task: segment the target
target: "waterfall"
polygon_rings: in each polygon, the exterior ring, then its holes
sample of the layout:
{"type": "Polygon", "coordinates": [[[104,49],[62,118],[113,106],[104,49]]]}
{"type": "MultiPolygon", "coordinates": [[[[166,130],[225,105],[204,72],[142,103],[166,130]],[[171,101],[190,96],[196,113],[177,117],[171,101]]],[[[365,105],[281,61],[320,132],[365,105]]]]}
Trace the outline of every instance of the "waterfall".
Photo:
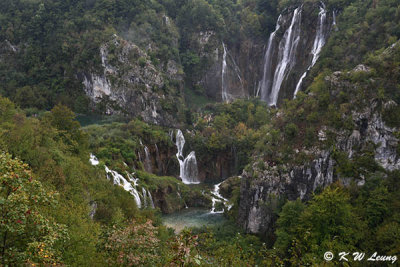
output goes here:
{"type": "MultiPolygon", "coordinates": [[[[111,180],[112,179],[114,185],[118,185],[124,188],[124,190],[129,192],[129,193],[133,195],[138,208],[141,208],[141,201],[140,196],[136,188],[138,184],[137,183],[138,179],[135,179],[132,174],[127,173],[127,178],[128,176],[129,181],[125,179],[122,175],[115,171],[110,169],[106,166],[105,165],[105,170],[107,179],[111,180]]],[[[98,159],[92,154],[90,154],[90,158],[89,161],[93,166],[97,166],[99,163],[98,159]]]]}
{"type": "Polygon", "coordinates": [[[179,191],[177,191],[177,193],[178,197],[182,200],[184,204],[186,209],[188,208],[188,207],[185,201],[182,197],[179,191]]]}
{"type": "Polygon", "coordinates": [[[176,134],[176,142],[177,152],[176,156],[179,162],[180,168],[180,176],[182,179],[182,175],[184,172],[184,164],[183,149],[185,142],[185,140],[182,132],[180,131],[182,130],[178,130],[176,134]]]}
{"type": "Polygon", "coordinates": [[[333,21],[332,26],[336,32],[337,30],[338,32],[338,29],[336,21],[336,12],[334,9],[333,14],[333,21]]]}
{"type": "Polygon", "coordinates": [[[259,96],[261,90],[261,100],[266,101],[267,101],[267,94],[269,89],[271,85],[271,69],[273,53],[274,50],[273,47],[277,31],[280,29],[280,24],[282,16],[280,15],[278,18],[275,30],[270,36],[268,42],[267,49],[264,58],[264,62],[263,77],[260,83],[256,96],[259,96]]]}
{"type": "Polygon", "coordinates": [[[216,211],[216,203],[219,202],[221,203],[222,202],[224,206],[228,206],[227,207],[228,212],[232,207],[232,205],[228,205],[229,201],[229,200],[223,197],[220,193],[220,186],[222,183],[222,182],[213,186],[215,187],[211,193],[213,195],[212,198],[212,208],[210,212],[211,213],[222,213],[224,212],[224,208],[220,211],[216,211]]]}
{"type": "Polygon", "coordinates": [[[110,176],[114,179],[113,180],[114,185],[118,185],[124,188],[124,190],[128,192],[132,195],[133,195],[138,208],[141,208],[141,199],[139,194],[136,188],[137,184],[137,179],[132,178],[128,175],[130,182],[127,181],[122,175],[117,172],[113,170],[110,170],[106,165],[105,167],[106,172],[108,180],[109,179],[111,179],[110,176]],[[132,184],[133,181],[134,187],[132,184]]]}
{"type": "Polygon", "coordinates": [[[144,208],[148,207],[147,198],[147,192],[145,188],[143,186],[142,188],[143,202],[143,206],[144,208]]]}
{"type": "Polygon", "coordinates": [[[155,207],[153,199],[151,194],[149,190],[147,190],[148,195],[150,202],[151,209],[152,207],[154,210],[155,207]]]}
{"type": "Polygon", "coordinates": [[[227,66],[226,59],[227,53],[225,44],[223,42],[223,55],[222,68],[221,81],[222,97],[222,101],[224,102],[228,102],[230,99],[229,95],[227,91],[227,87],[226,85],[225,78],[227,66]]]}
{"type": "Polygon", "coordinates": [[[155,208],[151,193],[150,192],[149,190],[144,188],[143,186],[142,188],[143,202],[143,206],[144,208],[148,208],[149,206],[153,209],[155,208]]]}
{"type": "Polygon", "coordinates": [[[298,43],[300,39],[301,8],[302,7],[297,7],[294,11],[292,19],[290,26],[285,33],[279,45],[278,62],[273,78],[273,84],[272,82],[271,92],[267,101],[270,106],[276,106],[281,85],[282,85],[283,81],[294,64],[296,51],[298,43]]]}
{"type": "Polygon", "coordinates": [[[199,182],[197,178],[198,176],[198,171],[197,162],[195,154],[195,151],[193,151],[185,158],[183,166],[184,165],[183,171],[184,170],[182,177],[182,181],[186,184],[198,184],[199,182]]]}
{"type": "Polygon", "coordinates": [[[151,173],[152,171],[152,165],[150,156],[150,152],[147,146],[144,146],[145,158],[144,166],[146,171],[151,173]]]}
{"type": "Polygon", "coordinates": [[[162,175],[163,173],[163,169],[162,162],[159,151],[157,144],[155,144],[156,158],[156,159],[158,170],[159,175],[162,175]]]}
{"type": "Polygon", "coordinates": [[[326,13],[325,6],[321,1],[320,13],[319,11],[318,17],[318,21],[315,39],[314,40],[313,47],[311,52],[313,56],[312,61],[311,63],[298,82],[294,93],[294,99],[301,88],[302,83],[304,78],[306,77],[307,73],[316,63],[319,57],[321,51],[324,45],[325,45],[326,37],[324,33],[324,27],[326,20],[326,13]]]}
{"type": "Polygon", "coordinates": [[[199,184],[198,177],[198,170],[196,157],[194,151],[190,152],[190,154],[185,158],[184,159],[183,153],[183,149],[185,144],[185,140],[182,131],[178,129],[176,135],[176,146],[178,151],[176,155],[177,158],[179,162],[180,168],[180,179],[181,177],[183,183],[188,184],[199,184]]]}
{"type": "Polygon", "coordinates": [[[92,154],[90,154],[90,160],[89,158],[90,163],[94,166],[98,165],[99,163],[98,159],[92,154]]]}
{"type": "Polygon", "coordinates": [[[169,130],[168,136],[169,135],[171,141],[173,142],[174,131],[173,130],[169,130]]]}

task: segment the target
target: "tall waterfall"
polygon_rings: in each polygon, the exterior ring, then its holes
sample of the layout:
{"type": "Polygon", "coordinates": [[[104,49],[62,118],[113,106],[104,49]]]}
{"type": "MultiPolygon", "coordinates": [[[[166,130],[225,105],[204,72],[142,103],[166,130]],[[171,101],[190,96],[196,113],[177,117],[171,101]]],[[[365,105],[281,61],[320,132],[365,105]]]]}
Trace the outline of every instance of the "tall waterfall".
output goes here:
{"type": "Polygon", "coordinates": [[[293,66],[294,64],[296,51],[300,36],[301,10],[301,6],[295,9],[290,26],[285,33],[283,38],[279,46],[278,62],[274,75],[272,87],[270,96],[267,102],[271,106],[276,106],[281,85],[286,76],[293,66]]]}
{"type": "Polygon", "coordinates": [[[261,100],[266,101],[267,101],[267,94],[272,82],[271,76],[272,54],[274,50],[273,48],[277,31],[280,29],[280,25],[282,16],[281,14],[278,18],[275,30],[270,36],[268,42],[267,49],[264,58],[264,62],[263,77],[260,83],[258,91],[256,95],[258,97],[261,90],[261,100]]]}
{"type": "Polygon", "coordinates": [[[229,95],[227,91],[226,77],[225,77],[227,73],[227,61],[226,63],[227,52],[225,44],[223,42],[223,55],[222,66],[221,83],[222,101],[224,102],[228,102],[230,99],[229,95]]]}
{"type": "MultiPolygon", "coordinates": [[[[318,20],[314,22],[314,17],[307,17],[303,18],[303,6],[298,7],[291,12],[280,15],[276,23],[275,31],[270,34],[265,52],[262,76],[258,86],[256,96],[260,96],[261,100],[265,101],[271,106],[276,106],[283,87],[285,91],[294,92],[294,98],[301,88],[303,81],[310,69],[316,64],[331,28],[335,29],[336,20],[334,12],[332,28],[328,26],[327,11],[325,5],[321,2],[319,6],[318,20]],[[303,22],[306,26],[315,24],[315,37],[312,30],[303,31],[301,25],[303,22]]],[[[287,97],[287,92],[284,92],[283,96],[287,97]]]]}
{"type": "Polygon", "coordinates": [[[319,11],[318,18],[318,22],[315,39],[314,40],[313,47],[311,52],[313,56],[312,58],[312,62],[311,63],[298,82],[294,93],[295,98],[297,94],[301,87],[303,80],[306,76],[308,71],[314,66],[318,59],[321,51],[326,41],[326,37],[324,29],[324,27],[326,20],[326,11],[325,6],[321,1],[320,13],[319,11]]]}
{"type": "Polygon", "coordinates": [[[178,151],[176,155],[180,165],[180,179],[181,177],[183,183],[188,184],[199,184],[200,182],[198,179],[198,170],[196,157],[194,151],[190,152],[190,154],[185,158],[184,159],[183,153],[183,149],[185,144],[185,140],[182,131],[178,129],[176,135],[176,146],[178,151]]]}

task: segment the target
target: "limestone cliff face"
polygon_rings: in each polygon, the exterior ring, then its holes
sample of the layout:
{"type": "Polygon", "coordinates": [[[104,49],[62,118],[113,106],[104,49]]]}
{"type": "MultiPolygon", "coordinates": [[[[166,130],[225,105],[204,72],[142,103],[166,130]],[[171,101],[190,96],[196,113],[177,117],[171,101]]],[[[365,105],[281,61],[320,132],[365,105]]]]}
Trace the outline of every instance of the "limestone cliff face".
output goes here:
{"type": "Polygon", "coordinates": [[[236,47],[232,47],[228,44],[224,44],[222,40],[218,40],[213,53],[210,66],[205,72],[198,82],[198,84],[204,88],[207,96],[218,101],[231,101],[240,98],[247,98],[255,95],[255,89],[260,78],[260,71],[262,64],[262,60],[264,44],[263,43],[251,40],[244,40],[236,47]],[[226,95],[224,98],[224,90],[226,95]]]}
{"type": "MultiPolygon", "coordinates": [[[[267,162],[263,164],[257,163],[252,164],[252,171],[244,171],[241,184],[238,222],[247,232],[267,235],[273,232],[276,219],[276,208],[283,199],[293,200],[298,199],[307,200],[317,188],[323,188],[338,180],[345,185],[349,185],[352,180],[361,187],[365,183],[364,176],[354,177],[345,177],[336,171],[335,167],[337,163],[334,156],[335,151],[340,151],[345,153],[349,159],[353,159],[359,153],[372,147],[375,161],[383,169],[391,171],[400,169],[400,158],[397,152],[399,141],[395,133],[399,130],[386,125],[382,118],[381,111],[397,104],[391,101],[382,104],[378,100],[372,99],[360,108],[354,108],[351,112],[353,123],[353,130],[343,130],[339,131],[326,127],[322,127],[318,134],[319,141],[325,141],[328,132],[334,132],[336,137],[335,148],[327,150],[315,147],[311,153],[315,156],[312,161],[299,165],[286,164],[277,166],[267,162]]],[[[355,86],[341,79],[342,73],[338,71],[325,79],[333,87],[331,94],[336,94],[348,87],[355,86]]],[[[360,65],[353,71],[369,71],[365,66],[360,65]]]]}
{"type": "Polygon", "coordinates": [[[101,106],[107,114],[117,112],[142,117],[144,121],[160,125],[167,125],[172,126],[177,125],[177,120],[173,117],[177,112],[177,108],[179,104],[180,87],[182,78],[180,65],[172,59],[161,66],[155,66],[147,52],[130,42],[114,35],[111,41],[106,43],[100,47],[100,55],[102,63],[101,69],[97,71],[82,73],[78,75],[84,85],[86,93],[90,98],[94,105],[101,106]],[[174,87],[170,86],[171,82],[177,85],[174,87]],[[169,103],[177,103],[173,106],[169,103]]]}

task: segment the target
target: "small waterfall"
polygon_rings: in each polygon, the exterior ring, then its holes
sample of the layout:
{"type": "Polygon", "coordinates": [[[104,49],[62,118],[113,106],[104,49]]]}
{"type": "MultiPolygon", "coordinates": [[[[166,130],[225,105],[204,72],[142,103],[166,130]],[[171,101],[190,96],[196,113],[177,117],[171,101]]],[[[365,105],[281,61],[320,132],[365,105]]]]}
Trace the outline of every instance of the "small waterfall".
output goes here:
{"type": "Polygon", "coordinates": [[[313,47],[311,52],[313,56],[312,61],[310,65],[301,77],[296,86],[296,88],[294,94],[294,99],[301,88],[302,83],[304,78],[306,77],[307,73],[316,63],[319,57],[321,51],[326,41],[326,36],[324,32],[324,27],[326,20],[326,13],[325,6],[321,1],[321,4],[320,11],[318,15],[318,22],[315,39],[314,40],[313,47]]]}
{"type": "Polygon", "coordinates": [[[163,171],[162,161],[160,155],[159,150],[157,144],[155,144],[156,158],[156,159],[158,170],[159,175],[162,175],[163,171]]]}
{"type": "Polygon", "coordinates": [[[169,135],[171,141],[173,142],[174,132],[173,130],[169,130],[168,136],[169,135]]]}
{"type": "Polygon", "coordinates": [[[300,39],[301,7],[297,7],[294,11],[292,19],[290,26],[285,33],[279,45],[278,62],[273,78],[273,84],[272,82],[271,92],[267,101],[270,106],[276,106],[280,89],[283,82],[288,73],[294,65],[297,46],[300,39]]]}
{"type": "Polygon", "coordinates": [[[147,190],[148,196],[150,201],[150,205],[153,210],[155,207],[153,199],[151,194],[149,190],[147,190]]]}
{"type": "Polygon", "coordinates": [[[182,177],[182,175],[184,172],[184,164],[183,149],[185,142],[185,140],[183,134],[181,130],[178,130],[176,134],[176,142],[177,152],[176,156],[179,162],[180,166],[180,177],[182,177]]]}
{"type": "Polygon", "coordinates": [[[147,146],[144,146],[145,158],[144,166],[146,171],[150,173],[152,172],[152,165],[150,152],[147,146]]]}
{"type": "Polygon", "coordinates": [[[270,36],[268,42],[267,49],[264,58],[264,62],[263,77],[260,83],[256,96],[260,96],[259,95],[261,91],[261,100],[266,101],[267,101],[267,95],[272,82],[271,78],[271,72],[272,58],[274,49],[273,48],[277,31],[279,30],[281,26],[280,25],[282,17],[281,14],[278,18],[275,30],[270,36]]]}
{"type": "Polygon", "coordinates": [[[223,49],[223,58],[222,62],[221,81],[221,89],[222,101],[225,102],[229,102],[234,99],[236,94],[243,96],[245,95],[245,93],[244,84],[241,76],[241,72],[239,68],[231,54],[229,52],[224,42],[222,43],[223,49]],[[240,87],[241,91],[239,94],[239,92],[233,93],[235,92],[229,92],[229,89],[233,89],[231,84],[231,86],[227,86],[229,81],[227,78],[227,74],[229,78],[228,70],[229,72],[227,60],[229,59],[231,64],[232,69],[235,73],[240,85],[238,85],[232,86],[235,87],[240,87]]]}
{"type": "Polygon", "coordinates": [[[336,19],[336,12],[334,9],[333,13],[332,17],[333,15],[333,21],[332,26],[335,31],[338,31],[339,30],[337,26],[336,19]]]}
{"type": "Polygon", "coordinates": [[[176,146],[178,151],[176,155],[180,165],[180,179],[181,177],[183,183],[188,184],[199,184],[198,177],[198,170],[196,157],[194,151],[190,152],[190,154],[185,158],[184,159],[183,153],[183,149],[185,144],[185,140],[182,131],[178,129],[176,135],[176,146]]]}
{"type": "Polygon", "coordinates": [[[144,203],[143,206],[144,208],[148,208],[149,206],[153,209],[155,208],[151,193],[150,192],[149,190],[144,188],[145,187],[142,187],[143,203],[144,203]]]}
{"type": "Polygon", "coordinates": [[[179,191],[177,191],[177,193],[178,197],[182,200],[184,204],[186,209],[188,208],[188,207],[185,201],[182,197],[179,191]]]}
{"type": "Polygon", "coordinates": [[[90,158],[89,160],[92,165],[95,166],[99,164],[99,160],[92,154],[90,154],[90,158]]]}
{"type": "Polygon", "coordinates": [[[227,91],[227,87],[225,79],[227,67],[226,57],[227,55],[226,47],[224,43],[223,44],[223,51],[222,70],[221,79],[222,99],[223,102],[228,102],[230,99],[229,95],[227,91]]]}
{"type": "Polygon", "coordinates": [[[143,203],[143,207],[146,208],[148,207],[147,198],[148,200],[147,193],[147,192],[145,188],[143,187],[142,187],[143,203]]]}
{"type": "Polygon", "coordinates": [[[213,195],[212,200],[212,208],[210,212],[211,213],[223,213],[225,209],[223,209],[220,211],[216,211],[216,203],[220,203],[222,202],[225,207],[227,207],[228,212],[232,207],[232,205],[229,205],[229,200],[223,197],[220,193],[220,186],[222,183],[222,182],[213,186],[215,187],[211,193],[213,195]]]}

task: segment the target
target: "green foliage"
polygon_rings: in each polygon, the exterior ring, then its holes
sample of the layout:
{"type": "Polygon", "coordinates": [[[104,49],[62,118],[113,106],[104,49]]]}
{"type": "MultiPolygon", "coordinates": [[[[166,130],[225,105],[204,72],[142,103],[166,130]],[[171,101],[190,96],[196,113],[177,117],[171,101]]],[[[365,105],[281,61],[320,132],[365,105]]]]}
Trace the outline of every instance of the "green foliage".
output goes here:
{"type": "Polygon", "coordinates": [[[281,255],[285,255],[285,261],[293,265],[314,263],[315,264],[324,262],[322,255],[327,251],[332,251],[336,252],[345,251],[353,251],[363,235],[360,232],[362,228],[362,224],[357,216],[354,215],[355,211],[350,204],[350,197],[343,189],[339,187],[332,186],[327,188],[319,195],[315,195],[306,207],[299,202],[288,202],[283,208],[278,221],[277,237],[276,246],[281,255]],[[289,255],[285,254],[288,250],[289,255]]]}
{"type": "Polygon", "coordinates": [[[67,230],[64,225],[57,224],[46,212],[46,208],[56,209],[57,199],[55,192],[47,191],[37,179],[32,177],[33,174],[27,165],[16,159],[12,159],[10,154],[0,153],[0,207],[1,211],[0,220],[0,233],[1,247],[0,260],[1,264],[5,266],[31,264],[41,264],[45,265],[61,263],[61,249],[68,237],[67,230]]]}
{"type": "Polygon", "coordinates": [[[112,229],[107,238],[104,248],[107,254],[107,264],[114,266],[128,266],[149,265],[153,265],[159,261],[160,255],[157,253],[160,241],[157,237],[157,228],[153,226],[151,221],[139,224],[133,221],[127,225],[128,226],[121,229],[117,228],[112,229]]]}

